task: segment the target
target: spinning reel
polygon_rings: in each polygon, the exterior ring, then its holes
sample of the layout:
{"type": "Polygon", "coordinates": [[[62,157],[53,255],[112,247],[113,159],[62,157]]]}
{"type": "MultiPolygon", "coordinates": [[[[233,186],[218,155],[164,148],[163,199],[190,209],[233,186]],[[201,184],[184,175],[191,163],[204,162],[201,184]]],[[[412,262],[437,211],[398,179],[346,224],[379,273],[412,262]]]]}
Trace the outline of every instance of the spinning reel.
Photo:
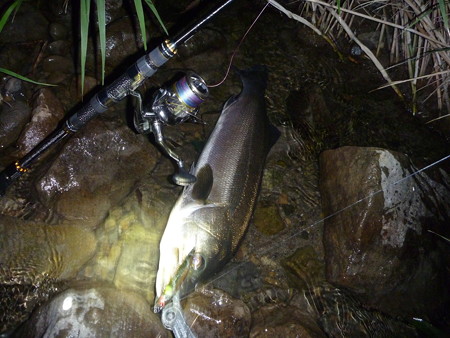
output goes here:
{"type": "Polygon", "coordinates": [[[203,123],[197,116],[200,104],[207,98],[209,93],[208,88],[205,82],[200,76],[195,73],[190,71],[171,86],[160,88],[154,95],[150,104],[143,106],[141,95],[135,91],[131,92],[131,95],[135,96],[138,102],[134,116],[134,124],[138,133],[145,134],[153,133],[156,141],[163,151],[176,163],[178,170],[173,176],[173,181],[178,185],[185,186],[194,183],[197,179],[186,169],[183,161],[167,143],[163,131],[163,127],[167,125],[175,125],[189,121],[199,123],[203,123]]]}

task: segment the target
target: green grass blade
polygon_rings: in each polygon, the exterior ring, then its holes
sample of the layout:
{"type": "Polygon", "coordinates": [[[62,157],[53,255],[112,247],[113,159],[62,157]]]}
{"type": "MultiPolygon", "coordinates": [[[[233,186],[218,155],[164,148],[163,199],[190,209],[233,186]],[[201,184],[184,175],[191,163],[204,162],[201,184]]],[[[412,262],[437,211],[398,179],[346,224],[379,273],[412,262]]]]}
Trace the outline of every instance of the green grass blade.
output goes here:
{"type": "Polygon", "coordinates": [[[157,19],[159,23],[163,29],[166,34],[169,35],[169,34],[164,24],[161,19],[157,10],[152,1],[153,0],[144,0],[145,2],[149,7],[157,19]]]}
{"type": "Polygon", "coordinates": [[[18,10],[23,0],[16,0],[10,5],[2,16],[0,20],[0,32],[2,31],[11,14],[14,10],[18,10]]]}
{"type": "Polygon", "coordinates": [[[446,0],[438,0],[441,14],[444,23],[444,27],[448,30],[449,29],[449,25],[447,13],[447,7],[446,0]]]}
{"type": "Polygon", "coordinates": [[[81,37],[80,48],[80,54],[81,76],[81,94],[83,97],[84,91],[85,67],[87,50],[88,34],[89,26],[90,4],[90,0],[80,0],[80,33],[81,37]]]}
{"type": "Polygon", "coordinates": [[[435,8],[429,8],[429,9],[425,11],[421,14],[413,21],[408,25],[405,27],[410,28],[411,28],[415,26],[418,23],[425,17],[429,15],[434,9],[435,8]]]}
{"type": "Polygon", "coordinates": [[[147,50],[146,37],[146,33],[145,20],[143,8],[141,0],[134,0],[134,4],[136,9],[136,13],[138,18],[139,23],[142,37],[142,39],[144,46],[144,50],[147,50]]]}
{"type": "Polygon", "coordinates": [[[38,82],[23,76],[7,69],[1,68],[0,67],[0,72],[14,77],[24,81],[39,85],[48,86],[55,86],[57,85],[51,84],[38,82]]]}
{"type": "Polygon", "coordinates": [[[106,43],[106,29],[105,0],[98,0],[96,1],[97,9],[97,15],[99,32],[99,36],[101,55],[102,68],[101,69],[101,82],[103,86],[104,84],[105,67],[106,43]]]}

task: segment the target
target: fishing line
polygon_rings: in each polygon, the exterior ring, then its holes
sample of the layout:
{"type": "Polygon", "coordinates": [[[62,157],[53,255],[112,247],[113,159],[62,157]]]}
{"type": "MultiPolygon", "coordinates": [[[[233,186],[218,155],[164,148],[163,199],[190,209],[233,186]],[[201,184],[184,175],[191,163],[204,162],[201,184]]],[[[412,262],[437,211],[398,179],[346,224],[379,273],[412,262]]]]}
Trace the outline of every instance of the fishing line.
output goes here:
{"type": "MultiPolygon", "coordinates": [[[[299,235],[302,231],[308,230],[325,221],[343,212],[364,201],[373,197],[383,191],[383,189],[378,189],[380,190],[375,191],[364,197],[329,215],[303,228],[292,235],[282,240],[280,244],[281,244],[299,235]]],[[[446,156],[404,177],[391,184],[390,186],[394,186],[401,183],[406,180],[414,176],[419,174],[428,169],[450,158],[450,154],[446,156]]],[[[264,254],[269,252],[273,249],[276,248],[278,243],[271,246],[266,250],[262,250],[259,254],[264,254]]],[[[275,240],[272,241],[275,242],[275,240]]]]}
{"type": "Polygon", "coordinates": [[[263,14],[264,10],[268,7],[269,3],[266,3],[266,4],[254,20],[238,43],[233,52],[230,59],[227,70],[223,79],[219,82],[213,85],[208,85],[209,89],[210,88],[216,87],[222,84],[227,78],[231,68],[233,60],[235,56],[241,45],[252,28],[256,23],[261,15],[263,14]]]}
{"type": "MultiPolygon", "coordinates": [[[[383,189],[379,189],[339,210],[319,220],[314,222],[307,226],[299,230],[293,234],[285,238],[280,239],[281,236],[275,239],[270,240],[258,249],[254,250],[253,253],[257,252],[259,257],[260,256],[280,247],[286,243],[289,240],[297,236],[303,232],[303,231],[308,230],[329,219],[343,212],[364,201],[373,197],[383,191],[383,189]],[[262,248],[267,248],[260,251],[258,251],[262,248]]],[[[401,183],[408,179],[421,173],[429,169],[450,158],[450,154],[406,176],[390,184],[389,187],[391,187],[401,183]]],[[[244,257],[242,262],[237,264],[225,272],[218,275],[202,285],[206,286],[211,284],[237,269],[245,265],[248,257],[244,257]]],[[[183,299],[187,298],[190,295],[187,295],[182,298],[183,299]]]]}

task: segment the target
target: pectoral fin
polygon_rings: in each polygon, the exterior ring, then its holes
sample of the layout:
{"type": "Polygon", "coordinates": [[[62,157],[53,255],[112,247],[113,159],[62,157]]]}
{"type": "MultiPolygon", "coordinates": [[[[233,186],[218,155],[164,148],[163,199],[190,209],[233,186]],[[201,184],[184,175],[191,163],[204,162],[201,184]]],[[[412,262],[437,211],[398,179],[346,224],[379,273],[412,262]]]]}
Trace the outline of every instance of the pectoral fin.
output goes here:
{"type": "Polygon", "coordinates": [[[192,189],[192,198],[196,200],[203,201],[207,201],[209,195],[211,191],[213,184],[213,173],[212,169],[210,165],[205,165],[199,170],[196,176],[197,180],[192,189]]]}

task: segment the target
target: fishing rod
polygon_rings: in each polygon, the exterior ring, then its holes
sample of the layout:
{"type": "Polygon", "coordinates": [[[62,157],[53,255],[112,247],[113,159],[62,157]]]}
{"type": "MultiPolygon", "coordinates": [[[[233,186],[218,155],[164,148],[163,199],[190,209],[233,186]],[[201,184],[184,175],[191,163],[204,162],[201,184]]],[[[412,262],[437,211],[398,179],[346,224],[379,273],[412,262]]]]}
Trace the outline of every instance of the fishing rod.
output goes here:
{"type": "MultiPolygon", "coordinates": [[[[171,39],[166,40],[147,54],[140,58],[123,74],[112,83],[100,91],[78,110],[76,113],[69,117],[61,127],[55,130],[27,154],[22,158],[5,168],[0,174],[0,196],[4,195],[8,187],[16,180],[29,170],[30,165],[42,154],[49,148],[69,136],[80,130],[89,120],[106,111],[114,104],[120,101],[130,94],[136,96],[136,90],[145,80],[149,78],[162,66],[177,53],[177,48],[188,40],[203,26],[214,17],[234,0],[225,0],[213,8],[210,12],[194,23],[173,36],[171,39]]],[[[192,182],[193,178],[184,170],[182,162],[176,160],[179,168],[181,178],[178,183],[187,183],[192,182]]],[[[203,82],[193,78],[188,78],[191,91],[197,93],[202,92],[203,82]]],[[[163,149],[173,158],[169,149],[163,149]]],[[[158,140],[161,134],[157,135],[158,140]]]]}

